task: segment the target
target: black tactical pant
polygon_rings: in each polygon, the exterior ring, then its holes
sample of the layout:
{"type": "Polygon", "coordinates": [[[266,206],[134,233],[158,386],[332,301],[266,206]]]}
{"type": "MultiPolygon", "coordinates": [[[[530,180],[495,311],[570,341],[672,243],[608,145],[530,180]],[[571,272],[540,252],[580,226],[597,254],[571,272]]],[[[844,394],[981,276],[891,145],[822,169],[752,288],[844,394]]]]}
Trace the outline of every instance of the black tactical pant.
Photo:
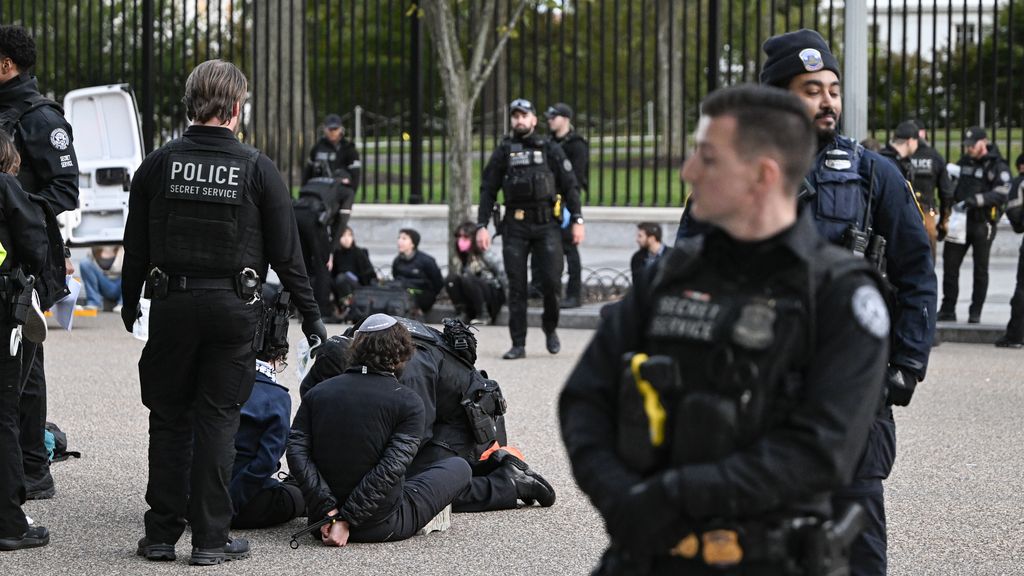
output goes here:
{"type": "MultiPolygon", "coordinates": [[[[561,229],[562,244],[568,278],[565,290],[565,298],[581,301],[582,284],[581,279],[582,271],[581,260],[578,247],[573,241],[571,226],[561,229]]],[[[531,259],[531,266],[532,275],[530,284],[531,290],[542,291],[540,279],[543,275],[539,259],[531,259]]]]}
{"type": "Polygon", "coordinates": [[[297,204],[294,210],[304,262],[317,303],[322,317],[328,318],[336,314],[331,302],[332,290],[332,280],[327,265],[331,251],[329,234],[326,225],[320,222],[320,210],[314,208],[304,204],[297,204]]]}
{"type": "Polygon", "coordinates": [[[185,292],[170,292],[166,298],[153,300],[150,313],[149,338],[139,362],[142,399],[150,414],[149,477],[146,498],[150,508],[145,515],[146,536],[153,542],[174,543],[181,537],[187,518],[191,525],[193,547],[218,548],[226,543],[233,510],[228,488],[235,457],[234,439],[239,423],[240,406],[249,398],[255,378],[255,357],[253,342],[260,313],[260,305],[250,305],[232,290],[194,290],[185,292]]]}
{"type": "Polygon", "coordinates": [[[996,227],[983,221],[972,221],[969,214],[966,230],[966,244],[957,244],[946,241],[943,248],[943,297],[940,312],[955,312],[959,289],[959,275],[960,267],[968,249],[972,247],[973,267],[973,288],[969,315],[980,316],[986,298],[989,279],[989,259],[991,245],[996,233],[996,227]]]}
{"type": "Polygon", "coordinates": [[[19,537],[25,533],[28,527],[21,505],[25,502],[26,495],[22,453],[19,441],[19,400],[21,389],[21,351],[14,357],[10,356],[7,346],[13,324],[5,317],[0,323],[0,339],[5,343],[0,352],[0,537],[19,537]]]}
{"type": "Polygon", "coordinates": [[[1011,309],[1011,315],[1006,330],[1006,337],[1010,340],[1016,342],[1024,342],[1024,244],[1022,244],[1018,261],[1017,276],[1014,293],[1010,301],[1011,309]]]}
{"type": "Polygon", "coordinates": [[[896,435],[895,424],[891,408],[886,407],[876,418],[869,433],[867,446],[850,485],[836,492],[833,498],[833,510],[838,514],[853,503],[859,504],[866,512],[866,523],[864,529],[854,542],[850,551],[850,576],[885,576],[887,568],[887,531],[884,504],[884,492],[883,481],[890,475],[896,456],[896,435]]]}
{"type": "Polygon", "coordinates": [[[559,317],[559,296],[563,257],[561,231],[557,223],[549,219],[543,222],[538,222],[547,212],[538,208],[536,216],[530,211],[524,220],[514,220],[515,210],[510,209],[504,221],[503,256],[509,283],[508,305],[509,309],[509,328],[513,346],[525,346],[527,329],[527,287],[527,259],[530,255],[540,261],[543,302],[542,329],[546,334],[557,329],[559,317]]]}
{"type": "Polygon", "coordinates": [[[403,494],[395,510],[383,520],[371,525],[363,525],[350,529],[350,542],[379,542],[404,540],[414,535],[454,500],[457,495],[465,490],[471,476],[470,465],[460,458],[452,457],[434,463],[413,476],[408,476],[405,481],[403,494]]]}
{"type": "MultiPolygon", "coordinates": [[[[493,466],[487,466],[486,462],[466,462],[472,466],[472,477],[467,488],[456,496],[452,503],[454,512],[479,512],[512,509],[517,507],[517,493],[515,485],[506,475],[496,472],[493,466]]],[[[458,455],[455,451],[433,443],[429,443],[420,449],[407,471],[407,475],[415,475],[435,463],[458,455]]]]}
{"type": "Polygon", "coordinates": [[[43,345],[23,341],[21,376],[23,380],[19,409],[20,442],[23,460],[26,490],[29,495],[43,493],[54,488],[54,481],[50,472],[49,454],[45,446],[44,439],[47,405],[43,345]]]}

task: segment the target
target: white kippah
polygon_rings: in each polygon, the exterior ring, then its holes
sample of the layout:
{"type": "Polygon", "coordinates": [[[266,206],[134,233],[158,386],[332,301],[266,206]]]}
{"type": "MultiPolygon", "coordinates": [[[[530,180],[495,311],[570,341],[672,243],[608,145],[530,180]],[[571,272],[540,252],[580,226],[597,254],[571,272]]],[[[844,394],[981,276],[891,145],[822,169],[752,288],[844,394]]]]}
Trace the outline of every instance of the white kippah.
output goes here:
{"type": "Polygon", "coordinates": [[[397,323],[397,320],[393,317],[389,315],[381,313],[376,313],[366,318],[357,331],[358,332],[366,333],[380,331],[389,328],[397,323]]]}

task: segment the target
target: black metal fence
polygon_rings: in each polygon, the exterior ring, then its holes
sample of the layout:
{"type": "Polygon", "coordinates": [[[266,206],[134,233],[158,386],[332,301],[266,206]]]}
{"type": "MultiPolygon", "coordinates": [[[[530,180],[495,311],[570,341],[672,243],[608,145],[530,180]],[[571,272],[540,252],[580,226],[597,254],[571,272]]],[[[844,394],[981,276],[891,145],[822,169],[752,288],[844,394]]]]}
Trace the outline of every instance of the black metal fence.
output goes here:
{"type": "MultiPolygon", "coordinates": [[[[37,38],[39,56],[35,71],[43,90],[59,100],[69,89],[127,81],[139,97],[146,137],[154,147],[179,134],[186,123],[180,98],[187,73],[200,61],[221,57],[237,63],[250,77],[251,97],[244,110],[242,136],[274,158],[289,183],[297,187],[306,151],[317,138],[317,126],[326,113],[340,113],[363,158],[364,173],[361,202],[406,202],[412,192],[411,138],[422,133],[422,199],[435,203],[445,201],[445,105],[431,43],[409,0],[0,0],[0,22],[25,25],[37,38]],[[412,71],[421,67],[423,116],[412,113],[412,71]]],[[[517,96],[532,99],[540,111],[556,101],[568,102],[576,111],[573,123],[592,145],[589,205],[679,206],[683,190],[677,174],[702,96],[716,86],[757,80],[763,62],[760,44],[772,34],[803,27],[819,29],[842,59],[844,2],[837,0],[563,0],[532,2],[475,109],[475,158],[481,166],[507,126],[506,103],[517,96]]],[[[1019,97],[1024,79],[1016,70],[1024,38],[1024,2],[1011,0],[930,1],[868,0],[870,53],[869,126],[880,140],[903,118],[925,119],[940,150],[956,158],[961,129],[972,124],[985,124],[1009,158],[1021,148],[1024,108],[1019,97]]],[[[466,36],[479,24],[477,1],[459,3],[457,29],[466,36]]],[[[495,21],[489,24],[494,36],[519,0],[500,1],[495,21]]]]}

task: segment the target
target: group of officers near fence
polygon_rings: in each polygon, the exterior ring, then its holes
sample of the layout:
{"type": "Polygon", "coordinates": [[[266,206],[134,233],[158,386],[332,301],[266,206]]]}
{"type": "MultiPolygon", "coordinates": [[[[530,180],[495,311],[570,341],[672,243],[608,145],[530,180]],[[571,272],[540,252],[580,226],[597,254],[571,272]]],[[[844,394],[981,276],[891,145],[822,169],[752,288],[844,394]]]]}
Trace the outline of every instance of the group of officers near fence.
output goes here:
{"type": "MultiPolygon", "coordinates": [[[[695,149],[680,174],[693,188],[677,246],[642,276],[624,300],[613,305],[562,390],[557,412],[576,481],[603,517],[610,541],[595,574],[885,574],[886,532],[882,482],[893,468],[896,442],[892,406],[906,406],[926,373],[936,317],[936,283],[932,253],[919,208],[895,165],[837,132],[842,106],[839,65],[819,33],[803,29],[766,40],[761,84],[726,88],[709,95],[702,104],[695,149]]],[[[261,324],[261,283],[272,265],[300,315],[302,332],[313,343],[329,341],[303,262],[291,196],[270,160],[234,137],[248,85],[242,73],[229,62],[211,61],[198,65],[186,82],[184,99],[191,124],[183,135],[148,156],[133,178],[125,240],[123,320],[131,331],[144,287],[151,297],[150,338],[138,362],[143,402],[150,411],[148,510],[138,553],[151,560],[170,560],[187,521],[192,530],[192,562],[205,565],[248,557],[248,543],[228,535],[233,507],[227,491],[241,406],[252,388],[261,324]],[[216,194],[203,194],[190,174],[219,174],[216,194]]],[[[445,442],[424,442],[424,405],[401,381],[418,325],[377,314],[350,330],[353,367],[307,392],[292,431],[290,461],[304,495],[309,522],[326,544],[344,545],[356,533],[373,542],[389,527],[404,537],[424,527],[445,504],[488,499],[485,477],[501,466],[533,488],[518,500],[551,505],[555,491],[509,450],[444,450],[445,442]],[[351,398],[370,398],[383,457],[358,474],[310,453],[302,435],[336,433],[340,422],[306,401],[311,397],[327,406],[346,407],[357,422],[351,398]],[[422,501],[400,504],[397,495],[410,488],[432,493],[422,501]],[[403,481],[418,452],[440,452],[403,481]]],[[[574,242],[584,238],[577,184],[559,199],[551,182],[571,176],[571,166],[545,154],[545,139],[529,140],[532,106],[512,103],[512,137],[502,144],[485,173],[477,234],[485,244],[496,189],[504,190],[505,256],[555,242],[557,203],[566,203],[574,242]]],[[[437,343],[466,355],[464,368],[474,374],[475,346],[468,329],[456,326],[437,343]]],[[[5,512],[2,544],[35,537],[20,519],[5,512]]],[[[547,349],[557,352],[556,320],[545,305],[547,349]]],[[[526,330],[512,315],[513,358],[526,330]]],[[[496,409],[480,420],[498,443],[496,409]]],[[[12,61],[0,34],[0,75],[12,61]]],[[[526,293],[525,262],[512,293],[526,293]]]]}

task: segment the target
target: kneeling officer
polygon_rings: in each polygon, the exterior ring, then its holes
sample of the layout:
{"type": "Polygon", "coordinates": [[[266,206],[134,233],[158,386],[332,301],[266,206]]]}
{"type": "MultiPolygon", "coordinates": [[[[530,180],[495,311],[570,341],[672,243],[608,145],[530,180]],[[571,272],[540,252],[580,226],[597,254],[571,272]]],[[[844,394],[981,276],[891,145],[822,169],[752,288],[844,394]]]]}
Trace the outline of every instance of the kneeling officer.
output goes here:
{"type": "Polygon", "coordinates": [[[796,191],[813,158],[815,134],[803,106],[795,96],[773,88],[741,86],[715,92],[704,101],[696,135],[697,149],[683,167],[682,177],[693,186],[693,214],[714,226],[706,235],[683,242],[603,322],[562,392],[559,409],[562,431],[577,482],[604,517],[611,541],[596,574],[780,574],[845,575],[846,550],[857,533],[857,508],[840,512],[835,523],[829,495],[850,481],[878,406],[863,400],[880,397],[888,348],[889,318],[874,270],[818,236],[808,212],[798,216],[796,191]]]}
{"type": "Polygon", "coordinates": [[[228,530],[233,511],[228,489],[234,457],[234,439],[239,423],[240,407],[249,396],[255,379],[256,353],[262,344],[260,286],[271,264],[303,317],[302,330],[307,337],[327,338],[303,265],[289,191],[269,157],[235,139],[240,110],[247,93],[247,80],[236,66],[214,59],[196,66],[186,81],[184,102],[191,124],[182,136],[149,155],[136,172],[129,198],[130,213],[125,228],[122,314],[126,329],[132,330],[144,281],[152,301],[148,341],[138,362],[143,403],[150,409],[149,481],[146,495],[145,536],[138,544],[138,554],[150,560],[174,560],[175,546],[189,520],[192,532],[192,564],[209,565],[248,557],[250,548],[244,539],[229,539],[228,530]]]}

